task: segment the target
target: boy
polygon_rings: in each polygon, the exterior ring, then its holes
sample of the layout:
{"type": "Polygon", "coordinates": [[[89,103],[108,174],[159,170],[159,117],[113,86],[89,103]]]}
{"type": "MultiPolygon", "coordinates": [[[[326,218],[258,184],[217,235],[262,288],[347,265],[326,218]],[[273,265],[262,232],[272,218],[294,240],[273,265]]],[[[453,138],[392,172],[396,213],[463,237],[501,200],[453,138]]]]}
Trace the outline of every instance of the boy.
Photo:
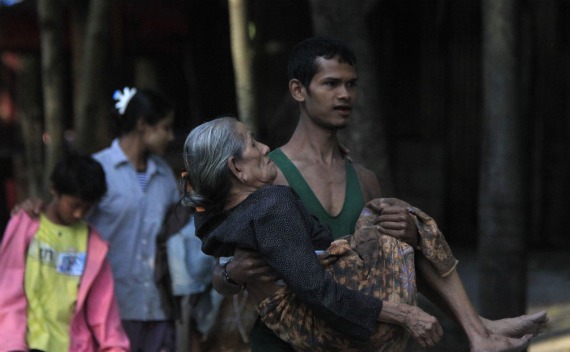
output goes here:
{"type": "Polygon", "coordinates": [[[104,171],[99,163],[87,156],[69,156],[58,163],[50,178],[52,199],[41,216],[35,220],[22,211],[13,216],[6,228],[0,252],[0,352],[7,351],[129,351],[129,341],[122,327],[114,292],[112,273],[106,258],[108,246],[100,237],[97,231],[82,220],[91,207],[105,194],[107,188],[104,171]]]}

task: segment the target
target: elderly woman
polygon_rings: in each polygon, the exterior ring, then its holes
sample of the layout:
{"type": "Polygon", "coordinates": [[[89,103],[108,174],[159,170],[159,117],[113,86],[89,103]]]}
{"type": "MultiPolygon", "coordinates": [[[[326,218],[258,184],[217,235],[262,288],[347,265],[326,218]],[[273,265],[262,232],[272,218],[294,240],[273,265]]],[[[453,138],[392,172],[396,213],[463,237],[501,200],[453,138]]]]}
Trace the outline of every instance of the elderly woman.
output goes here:
{"type": "MultiPolygon", "coordinates": [[[[222,117],[200,125],[188,135],[184,148],[187,187],[183,202],[197,211],[196,218],[197,234],[201,238],[203,252],[218,257],[231,256],[237,247],[258,251],[283,279],[279,282],[268,284],[248,284],[247,289],[253,299],[264,323],[298,351],[402,350],[408,335],[425,347],[434,346],[444,333],[436,319],[415,306],[415,275],[414,248],[377,232],[376,225],[382,202],[398,200],[374,200],[366,206],[358,222],[355,234],[333,242],[329,230],[308,213],[295,193],[288,187],[271,185],[277,173],[275,167],[267,156],[269,148],[255,140],[244,125],[233,118],[222,117]]],[[[427,275],[427,280],[447,275],[455,270],[456,260],[432,219],[417,209],[409,207],[422,238],[416,251],[421,251],[436,275],[427,275]]],[[[531,334],[516,339],[494,334],[482,328],[480,334],[468,334],[472,351],[519,351],[528,345],[531,334]]]]}

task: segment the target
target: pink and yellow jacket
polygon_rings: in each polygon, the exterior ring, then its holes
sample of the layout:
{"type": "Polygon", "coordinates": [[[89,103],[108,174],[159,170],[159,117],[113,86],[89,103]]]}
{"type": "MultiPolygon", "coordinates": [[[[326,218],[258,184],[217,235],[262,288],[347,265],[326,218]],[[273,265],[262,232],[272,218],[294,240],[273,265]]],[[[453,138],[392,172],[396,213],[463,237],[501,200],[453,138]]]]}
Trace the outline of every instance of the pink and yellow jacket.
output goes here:
{"type": "MultiPolygon", "coordinates": [[[[109,264],[106,259],[108,246],[91,226],[87,250],[87,262],[79,287],[76,307],[70,326],[70,346],[69,351],[76,352],[107,351],[129,351],[129,341],[122,327],[117,303],[115,298],[113,278],[109,264]]],[[[0,250],[0,352],[15,351],[27,351],[26,337],[27,325],[27,303],[24,286],[24,278],[27,249],[39,226],[39,219],[33,219],[21,210],[17,215],[13,216],[7,226],[0,250]]]]}

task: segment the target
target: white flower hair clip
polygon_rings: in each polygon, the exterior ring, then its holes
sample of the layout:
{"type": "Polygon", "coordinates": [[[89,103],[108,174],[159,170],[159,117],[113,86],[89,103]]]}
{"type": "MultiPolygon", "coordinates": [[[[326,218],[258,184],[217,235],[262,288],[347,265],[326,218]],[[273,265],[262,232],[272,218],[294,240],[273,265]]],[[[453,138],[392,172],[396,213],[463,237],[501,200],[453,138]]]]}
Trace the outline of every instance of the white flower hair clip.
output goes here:
{"type": "Polygon", "coordinates": [[[121,90],[117,90],[114,92],[113,99],[117,101],[118,102],[114,105],[122,116],[125,112],[129,102],[136,93],[137,92],[136,88],[132,88],[124,87],[122,93],[121,90]]]}

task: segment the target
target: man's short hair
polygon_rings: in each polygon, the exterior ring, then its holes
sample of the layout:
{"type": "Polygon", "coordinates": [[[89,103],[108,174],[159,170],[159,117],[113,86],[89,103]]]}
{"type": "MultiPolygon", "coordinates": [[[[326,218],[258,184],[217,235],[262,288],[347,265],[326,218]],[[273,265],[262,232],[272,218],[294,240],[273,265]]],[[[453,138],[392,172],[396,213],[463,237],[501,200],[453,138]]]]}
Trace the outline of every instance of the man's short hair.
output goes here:
{"type": "Polygon", "coordinates": [[[323,36],[318,36],[303,40],[294,47],[289,59],[288,68],[288,80],[296,79],[300,81],[302,85],[308,88],[312,79],[319,69],[316,59],[321,56],[326,59],[330,59],[338,56],[341,61],[356,67],[356,58],[353,51],[343,42],[334,38],[323,36]]]}
{"type": "Polygon", "coordinates": [[[101,164],[90,156],[73,154],[65,157],[58,162],[51,175],[50,179],[53,188],[58,194],[79,197],[82,201],[95,202],[102,198],[107,189],[105,174],[101,164]]]}

